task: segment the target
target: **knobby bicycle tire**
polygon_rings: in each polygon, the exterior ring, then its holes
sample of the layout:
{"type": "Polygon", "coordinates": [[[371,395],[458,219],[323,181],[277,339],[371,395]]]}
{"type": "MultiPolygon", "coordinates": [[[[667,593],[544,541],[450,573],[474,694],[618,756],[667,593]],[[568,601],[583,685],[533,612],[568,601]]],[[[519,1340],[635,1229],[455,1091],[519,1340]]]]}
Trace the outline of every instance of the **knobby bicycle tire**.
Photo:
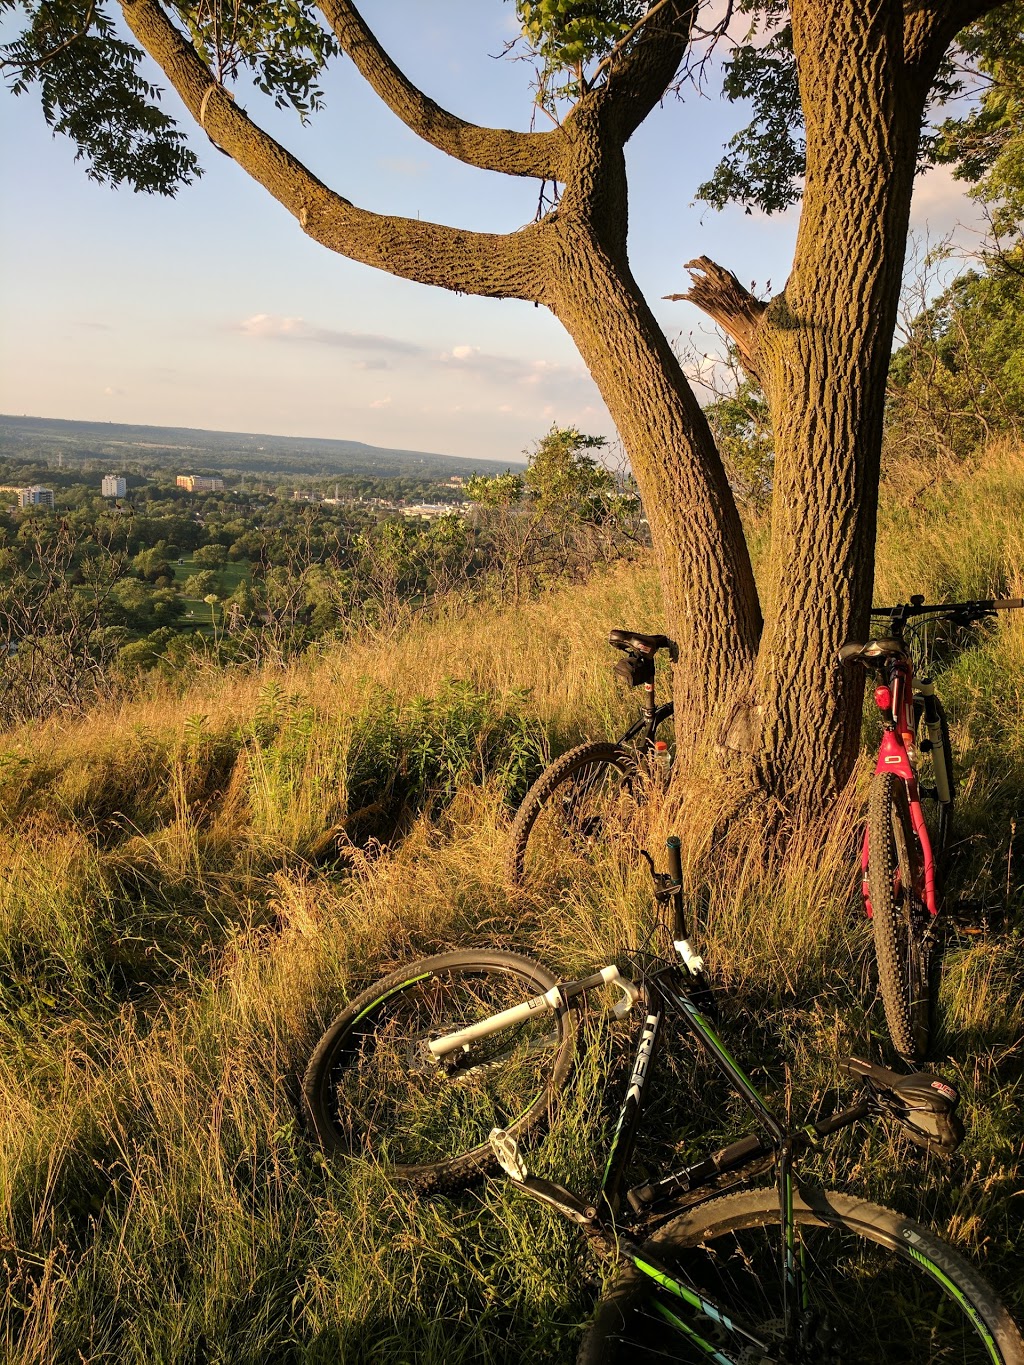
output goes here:
{"type": "Polygon", "coordinates": [[[879,984],[891,1040],[898,1054],[912,1062],[925,1057],[930,1037],[933,933],[932,918],[923,897],[923,854],[912,824],[906,782],[892,773],[880,773],[872,779],[868,817],[868,881],[879,984]]]}
{"type": "Polygon", "coordinates": [[[593,741],[576,746],[548,767],[528,791],[514,819],[506,862],[507,883],[517,887],[549,867],[557,867],[574,858],[586,858],[607,830],[608,822],[622,814],[623,798],[629,804],[638,773],[634,753],[613,742],[593,741]]]}
{"type": "Polygon", "coordinates": [[[413,962],[367,989],[328,1028],[310,1060],[303,1081],[304,1108],[311,1127],[325,1152],[369,1157],[421,1189],[455,1186],[496,1165],[488,1142],[491,1128],[501,1127],[517,1137],[544,1120],[569,1073],[574,1055],[576,1009],[562,1006],[553,1011],[540,1011],[520,1024],[469,1045],[448,1061],[437,1061],[428,1053],[427,1041],[448,1034],[550,990],[557,980],[543,967],[525,956],[497,950],[453,952],[413,962]]]}
{"type": "MultiPolygon", "coordinates": [[[[794,1215],[798,1226],[811,1319],[808,1339],[794,1353],[749,1351],[740,1333],[701,1314],[630,1263],[621,1270],[600,1302],[578,1357],[578,1365],[651,1365],[671,1359],[682,1364],[784,1360],[791,1365],[1024,1365],[1024,1342],[1004,1306],[974,1267],[934,1233],[894,1212],[844,1194],[805,1188],[794,1196],[794,1215]]],[[[664,1226],[642,1249],[695,1289],[711,1296],[739,1323],[769,1338],[781,1334],[781,1223],[777,1188],[732,1194],[695,1207],[664,1226]]]]}

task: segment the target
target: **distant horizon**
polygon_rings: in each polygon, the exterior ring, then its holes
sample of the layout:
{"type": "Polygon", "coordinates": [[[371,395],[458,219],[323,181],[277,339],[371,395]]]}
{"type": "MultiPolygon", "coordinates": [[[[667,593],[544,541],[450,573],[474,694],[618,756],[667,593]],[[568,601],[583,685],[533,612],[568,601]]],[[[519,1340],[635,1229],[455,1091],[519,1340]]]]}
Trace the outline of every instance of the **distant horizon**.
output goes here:
{"type": "Polygon", "coordinates": [[[347,437],[297,436],[271,432],[245,431],[223,428],[136,422],[118,422],[107,419],[50,417],[45,415],[0,413],[0,424],[37,423],[81,428],[100,427],[126,431],[177,433],[271,441],[312,446],[339,446],[384,455],[400,455],[491,465],[498,464],[526,468],[526,460],[510,460],[481,455],[468,455],[403,447],[379,445],[347,437]]]}

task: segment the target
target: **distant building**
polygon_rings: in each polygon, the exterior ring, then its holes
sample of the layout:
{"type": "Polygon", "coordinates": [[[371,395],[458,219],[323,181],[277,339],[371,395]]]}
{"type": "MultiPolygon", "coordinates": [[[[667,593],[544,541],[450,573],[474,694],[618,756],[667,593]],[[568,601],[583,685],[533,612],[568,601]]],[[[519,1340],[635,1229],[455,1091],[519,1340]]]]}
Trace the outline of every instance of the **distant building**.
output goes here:
{"type": "Polygon", "coordinates": [[[464,478],[460,476],[451,476],[447,481],[449,486],[456,487],[462,487],[464,484],[464,478]]]}
{"type": "Polygon", "coordinates": [[[123,498],[126,494],[126,478],[122,476],[104,475],[102,479],[102,497],[123,498]]]}
{"type": "Polygon", "coordinates": [[[52,490],[41,486],[32,486],[34,487],[20,489],[18,495],[20,508],[36,506],[54,507],[54,494],[52,490]]]}
{"type": "Polygon", "coordinates": [[[431,520],[437,517],[453,513],[464,515],[467,507],[463,504],[458,505],[448,504],[418,504],[401,507],[402,516],[409,518],[416,517],[431,520]]]}
{"type": "Polygon", "coordinates": [[[318,503],[332,500],[325,500],[321,494],[314,490],[294,490],[292,494],[292,500],[297,502],[314,503],[318,503]]]}
{"type": "Polygon", "coordinates": [[[224,488],[224,480],[220,478],[192,475],[180,475],[176,477],[176,485],[191,492],[204,492],[217,491],[224,488]]]}

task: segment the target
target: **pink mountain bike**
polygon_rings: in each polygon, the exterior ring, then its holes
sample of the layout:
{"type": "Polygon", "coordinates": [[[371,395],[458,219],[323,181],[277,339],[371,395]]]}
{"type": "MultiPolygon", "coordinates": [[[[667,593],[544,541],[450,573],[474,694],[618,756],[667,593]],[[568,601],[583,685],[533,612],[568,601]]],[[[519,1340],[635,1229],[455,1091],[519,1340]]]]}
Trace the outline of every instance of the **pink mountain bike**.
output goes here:
{"type": "Polygon", "coordinates": [[[849,642],[840,649],[841,661],[857,663],[876,671],[879,681],[873,696],[881,714],[883,733],[870,793],[868,817],[862,844],[862,891],[866,912],[872,923],[881,992],[892,1044],[905,1060],[917,1061],[927,1053],[931,1029],[938,918],[941,907],[943,877],[951,842],[955,789],[953,761],[946,716],[930,676],[915,681],[911,638],[921,627],[907,627],[912,618],[926,618],[965,627],[992,618],[997,611],[1024,606],[1024,599],[982,600],[962,603],[926,605],[922,596],[912,596],[909,603],[872,610],[871,616],[885,619],[887,633],[864,644],[849,642]]]}

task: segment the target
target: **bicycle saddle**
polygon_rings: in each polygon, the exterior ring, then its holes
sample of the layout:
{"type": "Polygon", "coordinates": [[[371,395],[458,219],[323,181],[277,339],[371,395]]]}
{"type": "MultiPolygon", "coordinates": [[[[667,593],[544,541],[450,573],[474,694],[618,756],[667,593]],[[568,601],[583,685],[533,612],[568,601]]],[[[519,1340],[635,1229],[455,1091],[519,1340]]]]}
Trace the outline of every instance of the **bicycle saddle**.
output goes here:
{"type": "Polygon", "coordinates": [[[842,662],[851,661],[869,663],[888,655],[906,655],[906,644],[902,641],[889,637],[881,637],[864,643],[848,642],[839,649],[839,656],[842,662]]]}
{"type": "Polygon", "coordinates": [[[646,635],[622,629],[613,629],[609,636],[609,645],[621,650],[632,650],[645,655],[654,655],[661,649],[667,649],[672,662],[678,662],[678,648],[674,641],[663,635],[646,635]]]}
{"type": "Polygon", "coordinates": [[[927,1071],[903,1075],[851,1057],[846,1064],[847,1069],[868,1081],[875,1098],[883,1109],[902,1124],[912,1141],[931,1150],[948,1155],[958,1148],[964,1137],[963,1125],[956,1111],[960,1097],[955,1088],[943,1079],[927,1071]]]}

